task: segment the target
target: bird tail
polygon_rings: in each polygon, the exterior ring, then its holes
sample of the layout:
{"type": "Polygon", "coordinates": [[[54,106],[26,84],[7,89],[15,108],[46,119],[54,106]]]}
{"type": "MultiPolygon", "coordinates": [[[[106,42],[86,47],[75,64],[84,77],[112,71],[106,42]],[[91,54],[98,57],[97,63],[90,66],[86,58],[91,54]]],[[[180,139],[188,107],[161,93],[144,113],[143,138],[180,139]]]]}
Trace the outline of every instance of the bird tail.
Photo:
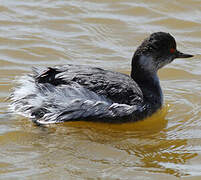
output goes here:
{"type": "Polygon", "coordinates": [[[55,86],[48,83],[38,83],[35,79],[36,75],[30,76],[24,76],[18,79],[18,86],[14,90],[10,98],[11,99],[10,110],[15,113],[22,115],[29,118],[34,122],[38,124],[46,124],[63,122],[67,121],[88,120],[99,121],[103,121],[107,119],[114,121],[118,118],[130,116],[137,108],[136,106],[131,106],[124,104],[113,103],[112,101],[87,89],[83,87],[77,83],[73,82],[67,85],[55,86]]]}

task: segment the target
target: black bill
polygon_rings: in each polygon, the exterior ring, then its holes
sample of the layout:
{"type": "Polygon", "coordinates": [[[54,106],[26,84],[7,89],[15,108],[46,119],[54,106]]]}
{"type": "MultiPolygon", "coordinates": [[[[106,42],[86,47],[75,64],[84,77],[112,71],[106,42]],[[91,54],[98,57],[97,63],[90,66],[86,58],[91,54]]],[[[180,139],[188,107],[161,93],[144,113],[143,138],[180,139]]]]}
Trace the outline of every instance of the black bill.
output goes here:
{"type": "Polygon", "coordinates": [[[185,54],[179,51],[176,51],[176,58],[188,58],[193,57],[193,55],[187,54],[185,54]]]}

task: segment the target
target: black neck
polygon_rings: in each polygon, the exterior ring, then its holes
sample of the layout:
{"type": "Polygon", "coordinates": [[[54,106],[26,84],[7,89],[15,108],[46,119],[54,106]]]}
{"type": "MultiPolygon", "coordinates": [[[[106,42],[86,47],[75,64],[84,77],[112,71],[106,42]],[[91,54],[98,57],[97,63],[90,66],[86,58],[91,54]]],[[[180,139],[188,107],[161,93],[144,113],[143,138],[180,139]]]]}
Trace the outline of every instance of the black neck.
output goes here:
{"type": "Polygon", "coordinates": [[[133,59],[132,63],[132,67],[131,76],[133,80],[137,83],[141,90],[143,94],[144,103],[151,107],[153,110],[154,111],[161,107],[163,100],[163,96],[162,91],[160,85],[159,79],[157,73],[158,72],[151,71],[147,69],[143,65],[139,63],[139,59],[133,59]]]}

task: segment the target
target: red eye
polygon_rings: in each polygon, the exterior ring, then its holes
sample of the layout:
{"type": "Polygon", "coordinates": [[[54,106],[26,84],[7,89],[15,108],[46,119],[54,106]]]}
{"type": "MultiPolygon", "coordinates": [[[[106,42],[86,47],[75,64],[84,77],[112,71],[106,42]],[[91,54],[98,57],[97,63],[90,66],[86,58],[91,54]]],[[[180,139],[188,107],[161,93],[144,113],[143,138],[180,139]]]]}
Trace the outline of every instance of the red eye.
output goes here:
{"type": "Polygon", "coordinates": [[[175,49],[173,48],[171,48],[170,51],[170,53],[173,53],[171,54],[175,53],[175,49]]]}

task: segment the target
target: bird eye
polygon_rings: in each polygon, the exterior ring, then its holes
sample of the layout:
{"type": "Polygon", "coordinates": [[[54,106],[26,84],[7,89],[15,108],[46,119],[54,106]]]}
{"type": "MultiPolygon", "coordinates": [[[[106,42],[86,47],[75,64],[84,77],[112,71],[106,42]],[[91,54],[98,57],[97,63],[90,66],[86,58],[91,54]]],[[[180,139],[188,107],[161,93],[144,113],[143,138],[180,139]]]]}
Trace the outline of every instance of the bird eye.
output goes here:
{"type": "Polygon", "coordinates": [[[173,53],[171,54],[175,53],[175,49],[173,48],[171,48],[170,51],[170,53],[173,53]]]}

